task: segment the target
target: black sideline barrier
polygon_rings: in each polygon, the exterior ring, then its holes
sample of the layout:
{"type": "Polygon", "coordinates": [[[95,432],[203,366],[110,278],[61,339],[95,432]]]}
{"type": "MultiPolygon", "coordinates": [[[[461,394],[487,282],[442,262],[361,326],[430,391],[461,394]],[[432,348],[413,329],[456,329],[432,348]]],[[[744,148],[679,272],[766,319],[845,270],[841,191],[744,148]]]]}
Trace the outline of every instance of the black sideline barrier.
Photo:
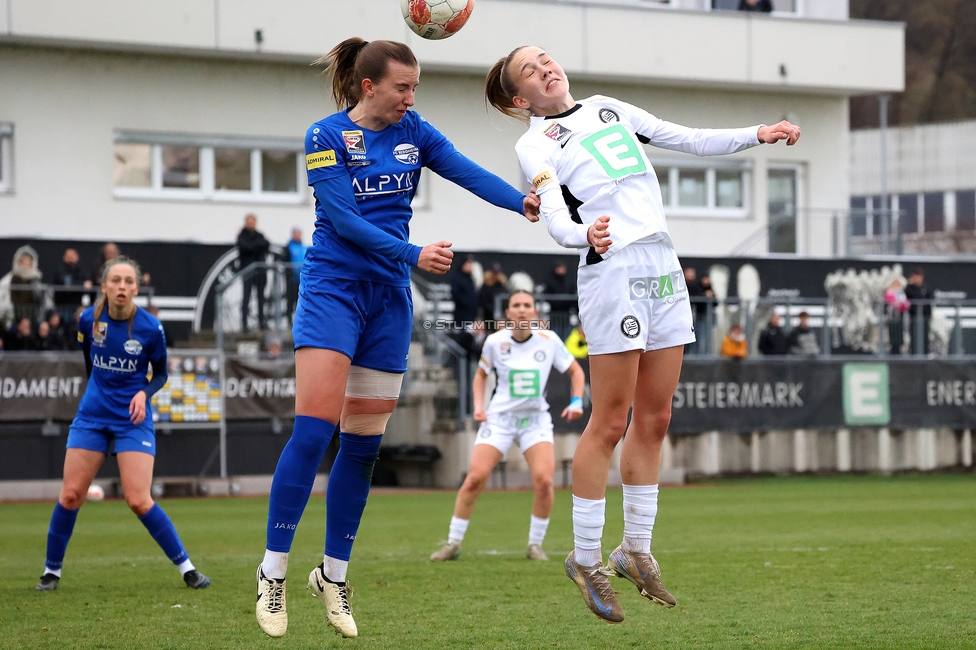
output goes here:
{"type": "MultiPolygon", "coordinates": [[[[716,431],[738,432],[779,429],[828,429],[863,426],[885,426],[897,430],[925,427],[969,428],[976,426],[976,365],[971,358],[876,358],[870,357],[815,359],[781,357],[747,359],[739,361],[686,359],[673,402],[671,433],[677,435],[716,431]]],[[[73,418],[85,386],[84,364],[78,353],[0,353],[0,474],[0,480],[27,478],[57,478],[60,474],[67,424],[73,418]]],[[[289,433],[294,403],[294,361],[227,358],[225,399],[228,425],[228,461],[232,474],[270,473],[289,433]]],[[[213,475],[217,469],[213,454],[219,415],[220,388],[210,356],[179,356],[180,350],[172,351],[170,384],[162,392],[171,410],[158,425],[159,475],[213,475]],[[175,404],[181,400],[185,416],[176,416],[175,404]],[[180,424],[192,423],[201,430],[182,430],[180,424]],[[187,399],[192,386],[199,390],[196,398],[187,399]]],[[[581,432],[589,417],[589,403],[582,418],[567,424],[560,416],[570,397],[569,377],[553,372],[547,392],[556,433],[581,432]]],[[[588,374],[588,361],[580,361],[588,374]]]]}

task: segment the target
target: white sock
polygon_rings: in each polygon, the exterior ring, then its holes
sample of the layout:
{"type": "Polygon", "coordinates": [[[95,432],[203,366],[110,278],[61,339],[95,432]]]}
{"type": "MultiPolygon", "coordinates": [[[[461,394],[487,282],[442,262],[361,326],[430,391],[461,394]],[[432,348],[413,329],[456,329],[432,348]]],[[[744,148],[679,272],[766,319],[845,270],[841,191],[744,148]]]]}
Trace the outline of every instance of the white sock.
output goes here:
{"type": "Polygon", "coordinates": [[[195,570],[195,567],[188,557],[187,559],[180,563],[177,567],[181,575],[182,575],[189,571],[195,570]]]}
{"type": "Polygon", "coordinates": [[[333,558],[324,555],[325,571],[325,575],[331,582],[345,582],[349,562],[333,558]]]}
{"type": "Polygon", "coordinates": [[[449,531],[448,542],[452,544],[456,544],[460,545],[464,537],[469,524],[469,520],[463,519],[453,516],[452,515],[449,531]]]}
{"type": "Polygon", "coordinates": [[[653,528],[658,508],[659,486],[655,485],[623,485],[624,534],[622,548],[627,551],[639,553],[649,553],[651,544],[653,528]]]}
{"type": "Polygon", "coordinates": [[[528,544],[533,545],[531,544],[542,545],[549,523],[549,518],[542,519],[532,515],[530,519],[530,527],[528,544]]]}
{"type": "Polygon", "coordinates": [[[275,552],[267,549],[262,564],[262,571],[266,577],[278,580],[283,580],[286,575],[289,554],[286,552],[275,552]]]}
{"type": "Polygon", "coordinates": [[[44,573],[43,575],[48,575],[48,574],[56,576],[60,579],[62,568],[55,569],[51,569],[45,566],[44,573]]]}
{"type": "Polygon", "coordinates": [[[573,495],[573,525],[575,545],[574,557],[577,563],[582,566],[593,566],[602,562],[602,535],[605,522],[605,499],[595,500],[584,499],[573,495]]]}

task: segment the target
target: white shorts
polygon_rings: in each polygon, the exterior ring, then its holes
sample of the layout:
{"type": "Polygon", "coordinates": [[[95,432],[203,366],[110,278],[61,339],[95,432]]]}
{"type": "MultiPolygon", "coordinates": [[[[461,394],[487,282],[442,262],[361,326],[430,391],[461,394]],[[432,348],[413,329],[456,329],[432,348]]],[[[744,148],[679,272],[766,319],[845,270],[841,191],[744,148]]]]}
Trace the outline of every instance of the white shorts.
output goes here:
{"type": "Polygon", "coordinates": [[[689,297],[680,263],[672,246],[657,234],[628,246],[597,264],[581,266],[578,273],[579,315],[586,337],[590,356],[635,350],[655,350],[684,345],[696,341],[689,297]]]}
{"type": "Polygon", "coordinates": [[[486,444],[495,447],[504,456],[513,443],[517,443],[523,453],[532,446],[542,442],[554,443],[552,419],[548,412],[536,412],[526,413],[511,413],[489,414],[487,422],[482,423],[479,429],[475,444],[486,444]]]}

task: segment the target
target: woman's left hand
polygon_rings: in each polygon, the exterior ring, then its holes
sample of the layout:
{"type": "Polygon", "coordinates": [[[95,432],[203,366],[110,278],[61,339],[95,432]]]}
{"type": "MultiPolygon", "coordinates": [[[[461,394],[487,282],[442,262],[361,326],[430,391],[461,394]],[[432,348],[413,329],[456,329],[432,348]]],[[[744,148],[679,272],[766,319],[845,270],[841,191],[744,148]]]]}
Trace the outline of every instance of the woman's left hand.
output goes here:
{"type": "Polygon", "coordinates": [[[536,195],[535,188],[532,188],[527,196],[523,200],[523,212],[526,218],[531,222],[538,222],[541,203],[541,199],[536,195]]]}
{"type": "Polygon", "coordinates": [[[561,414],[561,417],[565,419],[568,422],[570,422],[583,416],[583,410],[580,408],[572,408],[568,405],[561,414]]]}
{"type": "Polygon", "coordinates": [[[787,140],[787,146],[791,146],[795,144],[801,135],[800,127],[792,124],[785,120],[771,126],[764,125],[759,128],[757,136],[760,141],[767,144],[773,144],[783,139],[787,140]]]}
{"type": "Polygon", "coordinates": [[[138,391],[130,402],[129,407],[130,420],[135,425],[139,425],[145,420],[146,414],[146,402],[147,396],[144,391],[138,391]]]}

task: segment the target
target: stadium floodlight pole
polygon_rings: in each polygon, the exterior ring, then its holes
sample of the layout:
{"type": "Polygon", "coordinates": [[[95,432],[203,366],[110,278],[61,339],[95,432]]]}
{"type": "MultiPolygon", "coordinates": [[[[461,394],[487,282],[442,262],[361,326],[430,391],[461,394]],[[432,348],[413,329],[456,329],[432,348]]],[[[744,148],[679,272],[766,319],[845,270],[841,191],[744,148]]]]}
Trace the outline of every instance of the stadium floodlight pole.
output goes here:
{"type": "Polygon", "coordinates": [[[888,193],[887,170],[888,172],[887,151],[888,109],[890,98],[890,94],[880,94],[878,98],[879,102],[879,124],[880,158],[881,212],[881,234],[882,238],[881,251],[884,255],[889,252],[889,237],[891,221],[890,199],[888,193]]]}

